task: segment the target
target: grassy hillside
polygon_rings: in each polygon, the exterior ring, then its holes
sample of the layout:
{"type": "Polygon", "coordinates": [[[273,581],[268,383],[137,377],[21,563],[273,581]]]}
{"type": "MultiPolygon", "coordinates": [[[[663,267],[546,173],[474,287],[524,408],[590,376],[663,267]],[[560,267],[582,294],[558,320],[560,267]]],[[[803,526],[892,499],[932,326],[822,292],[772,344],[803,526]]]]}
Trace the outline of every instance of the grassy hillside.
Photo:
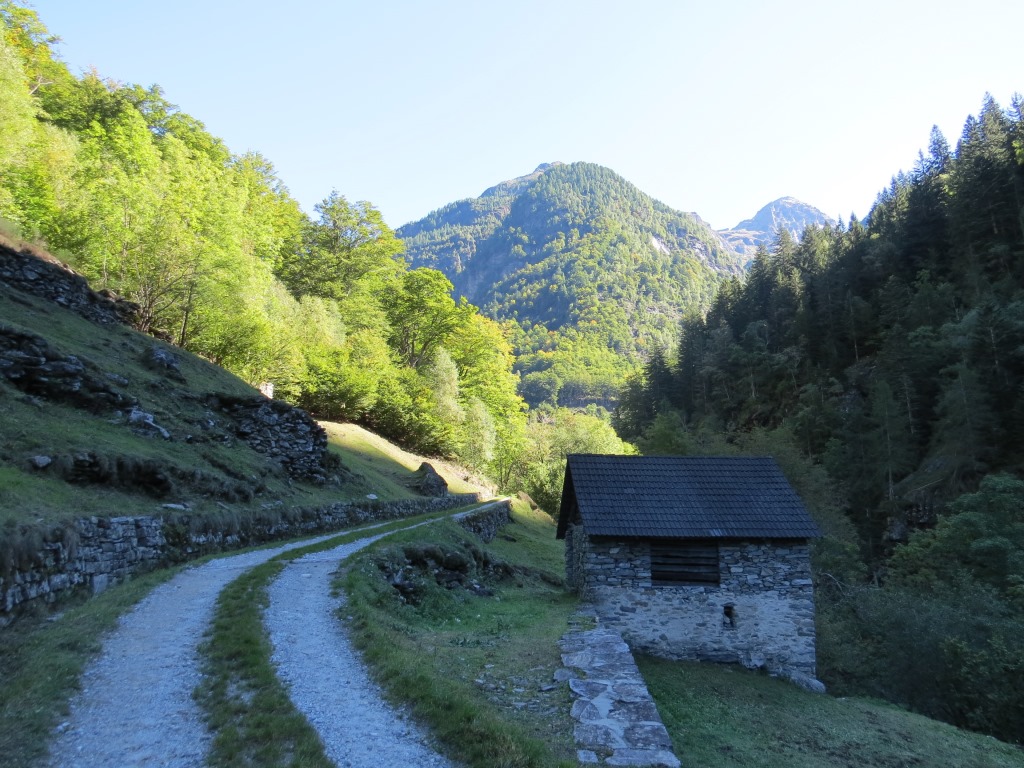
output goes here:
{"type": "Polygon", "coordinates": [[[343,462],[358,478],[360,490],[375,494],[381,498],[403,498],[416,495],[409,488],[416,478],[416,471],[425,459],[447,481],[450,493],[494,492],[491,488],[479,482],[464,469],[448,462],[432,458],[428,459],[404,450],[387,440],[355,424],[321,422],[329,437],[331,448],[341,457],[343,462]]]}
{"type": "Polygon", "coordinates": [[[1007,768],[1024,766],[1024,751],[986,736],[965,731],[887,704],[862,698],[824,696],[807,693],[786,682],[740,668],[714,664],[678,663],[643,657],[638,661],[683,764],[724,768],[819,768],[830,765],[839,768],[898,768],[916,766],[935,768],[1007,768]]]}
{"type": "MultiPolygon", "coordinates": [[[[42,537],[51,536],[72,519],[83,516],[157,515],[187,517],[189,526],[215,527],[257,517],[265,519],[286,513],[288,509],[364,498],[371,493],[384,500],[415,496],[416,469],[422,461],[357,428],[344,425],[326,425],[329,443],[323,482],[315,483],[289,473],[277,460],[250,447],[238,416],[231,411],[233,402],[260,401],[259,393],[245,382],[208,361],[120,324],[100,325],[49,300],[0,284],[0,377],[0,556],[9,559],[23,555],[42,537]],[[36,367],[30,377],[19,375],[9,361],[24,359],[36,367]],[[154,354],[176,361],[177,370],[153,364],[154,354]]],[[[455,492],[477,490],[456,467],[436,466],[455,492]]]]}

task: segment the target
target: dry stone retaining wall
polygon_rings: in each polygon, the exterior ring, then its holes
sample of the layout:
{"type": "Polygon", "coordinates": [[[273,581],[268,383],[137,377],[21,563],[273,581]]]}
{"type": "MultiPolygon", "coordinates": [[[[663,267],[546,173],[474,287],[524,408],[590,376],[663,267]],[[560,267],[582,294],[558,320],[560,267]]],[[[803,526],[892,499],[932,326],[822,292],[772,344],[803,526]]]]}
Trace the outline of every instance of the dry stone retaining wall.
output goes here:
{"type": "Polygon", "coordinates": [[[86,589],[96,593],[136,572],[191,559],[199,556],[282,539],[332,531],[367,522],[395,519],[453,508],[480,501],[477,494],[455,494],[442,497],[390,501],[342,502],[322,507],[290,510],[270,520],[242,520],[229,531],[194,531],[197,522],[184,515],[80,518],[65,528],[57,528],[41,541],[36,551],[15,561],[7,558],[5,570],[0,571],[0,626],[10,622],[16,611],[34,603],[50,603],[74,589],[86,589]]]}
{"type": "Polygon", "coordinates": [[[495,538],[502,527],[510,523],[510,517],[511,505],[510,501],[506,500],[481,510],[473,512],[459,519],[459,525],[486,543],[490,542],[495,538]]]}

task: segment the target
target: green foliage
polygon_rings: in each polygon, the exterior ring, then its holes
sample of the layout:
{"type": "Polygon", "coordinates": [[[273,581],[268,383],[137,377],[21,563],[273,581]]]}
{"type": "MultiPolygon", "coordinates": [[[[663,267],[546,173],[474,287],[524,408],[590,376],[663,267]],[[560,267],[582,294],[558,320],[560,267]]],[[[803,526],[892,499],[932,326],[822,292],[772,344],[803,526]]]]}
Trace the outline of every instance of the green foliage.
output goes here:
{"type": "Polygon", "coordinates": [[[753,448],[776,454],[787,444],[805,455],[800,462],[788,461],[787,476],[800,464],[839,489],[829,507],[830,534],[816,548],[821,676],[844,692],[862,691],[885,697],[958,724],[1017,740],[1022,729],[1019,672],[1024,545],[1020,480],[999,472],[1019,473],[1024,412],[1019,405],[1024,382],[1024,224],[1020,191],[1024,170],[1018,147],[1024,125],[1019,98],[1005,111],[987,96],[979,116],[969,118],[954,152],[936,129],[912,173],[899,173],[878,198],[866,223],[808,229],[798,244],[782,232],[771,248],[761,248],[746,280],[724,282],[706,315],[685,318],[677,355],[663,364],[655,359],[626,387],[613,423],[644,450],[693,451],[704,432],[716,432],[718,445],[753,448]],[[794,441],[763,443],[759,436],[785,433],[794,441]],[[848,524],[854,524],[862,558],[857,559],[848,524]]]}
{"type": "Polygon", "coordinates": [[[1019,740],[1024,721],[1024,697],[1021,693],[1024,622],[998,593],[968,578],[949,579],[941,592],[896,584],[879,587],[849,587],[835,600],[819,606],[819,674],[836,694],[858,693],[884,698],[954,725],[986,732],[1013,743],[1019,740]]]}
{"type": "Polygon", "coordinates": [[[610,170],[590,163],[542,167],[535,173],[490,189],[479,198],[455,203],[401,229],[412,262],[442,269],[458,292],[484,308],[485,313],[502,321],[515,321],[522,331],[514,339],[519,358],[516,368],[522,376],[522,394],[529,403],[582,408],[589,404],[608,406],[615,402],[619,387],[653,350],[673,343],[682,308],[708,305],[719,271],[737,269],[713,232],[696,218],[670,209],[645,195],[610,170]]]}
{"type": "Polygon", "coordinates": [[[335,190],[314,208],[319,216],[317,222],[308,222],[303,232],[301,249],[293,254],[287,254],[278,267],[278,275],[295,296],[317,296],[338,300],[346,299],[358,286],[370,281],[375,287],[387,284],[401,273],[404,265],[400,258],[402,243],[396,239],[379,212],[368,202],[350,203],[335,190]]]}
{"type": "Polygon", "coordinates": [[[526,431],[525,439],[512,474],[518,485],[524,488],[540,507],[553,516],[557,516],[562,491],[566,455],[573,453],[624,454],[636,453],[634,447],[618,438],[608,421],[593,410],[589,413],[560,408],[539,410],[532,415],[526,431]]]}
{"type": "Polygon", "coordinates": [[[439,348],[468,322],[468,316],[476,310],[464,301],[457,303],[451,297],[452,285],[442,273],[431,269],[421,268],[406,272],[399,283],[383,300],[384,307],[391,330],[390,341],[404,364],[417,369],[431,361],[439,348]]]}
{"type": "Polygon", "coordinates": [[[807,453],[825,464],[847,493],[849,509],[871,553],[884,556],[891,528],[930,522],[958,494],[975,489],[986,472],[1018,466],[1022,452],[1014,436],[1022,426],[1018,395],[1024,383],[1024,359],[1019,355],[1024,334],[1024,235],[1018,181],[1024,171],[1012,147],[1021,130],[1019,110],[1003,110],[987,97],[980,116],[969,120],[954,153],[936,130],[912,174],[899,174],[879,196],[866,225],[853,218],[848,227],[809,228],[798,244],[782,232],[771,248],[761,248],[746,280],[724,283],[707,315],[686,317],[677,355],[668,361],[668,375],[650,369],[626,388],[615,425],[625,437],[640,437],[660,414],[662,401],[685,414],[688,423],[716,425],[731,433],[789,425],[807,453]]]}
{"type": "Polygon", "coordinates": [[[497,443],[521,431],[524,423],[506,330],[476,315],[475,307],[451,298],[451,283],[430,268],[409,271],[402,257],[403,246],[370,202],[350,203],[335,190],[315,208],[316,220],[306,219],[267,159],[256,153],[234,156],[203,124],[168,101],[161,87],[116,83],[91,71],[76,79],[52,54],[53,39],[33,11],[4,0],[0,10],[0,216],[59,253],[97,289],[108,289],[138,304],[137,328],[168,340],[225,367],[253,385],[274,382],[277,395],[302,405],[316,416],[373,424],[412,449],[445,456],[461,455],[482,472],[488,470],[497,443]],[[458,385],[440,397],[427,372],[445,354],[457,367],[458,385]]]}
{"type": "Polygon", "coordinates": [[[900,583],[938,591],[964,577],[992,587],[1024,610],[1024,482],[1010,475],[988,475],[982,482],[978,491],[961,496],[950,505],[948,513],[931,529],[915,533],[908,544],[897,548],[890,562],[893,579],[900,583]]]}

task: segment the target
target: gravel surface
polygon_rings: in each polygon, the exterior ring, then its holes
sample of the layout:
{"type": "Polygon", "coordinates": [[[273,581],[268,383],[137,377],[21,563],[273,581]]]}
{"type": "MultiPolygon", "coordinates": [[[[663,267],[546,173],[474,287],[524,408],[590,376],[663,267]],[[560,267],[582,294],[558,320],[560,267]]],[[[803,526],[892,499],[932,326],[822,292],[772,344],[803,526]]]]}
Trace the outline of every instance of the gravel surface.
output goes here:
{"type": "Polygon", "coordinates": [[[197,648],[211,619],[218,592],[240,574],[281,552],[340,535],[336,533],[221,559],[185,571],[154,590],[120,621],[118,628],[104,640],[102,653],[84,672],[81,691],[72,699],[70,717],[58,727],[50,746],[50,765],[57,768],[190,768],[204,765],[209,739],[199,708],[190,695],[201,679],[197,648]]]}
{"type": "Polygon", "coordinates": [[[379,688],[369,678],[361,658],[349,642],[345,629],[334,613],[345,599],[330,597],[330,581],[340,561],[386,534],[381,534],[307,556],[290,563],[269,588],[270,605],[264,618],[274,649],[273,657],[279,676],[287,685],[293,702],[321,735],[327,755],[341,768],[385,768],[403,766],[452,768],[453,764],[430,747],[427,735],[413,722],[383,700],[379,688]]]}

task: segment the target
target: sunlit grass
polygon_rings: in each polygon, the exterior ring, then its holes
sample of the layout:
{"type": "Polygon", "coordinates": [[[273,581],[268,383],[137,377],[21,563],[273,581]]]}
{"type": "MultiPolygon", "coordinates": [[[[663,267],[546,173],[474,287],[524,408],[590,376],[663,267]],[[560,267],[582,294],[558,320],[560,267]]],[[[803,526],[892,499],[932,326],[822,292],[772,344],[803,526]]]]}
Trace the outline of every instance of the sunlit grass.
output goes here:
{"type": "Polygon", "coordinates": [[[521,504],[514,525],[507,526],[488,552],[516,569],[513,578],[486,581],[494,596],[478,596],[461,589],[449,590],[433,584],[419,607],[402,604],[375,564],[375,558],[400,557],[401,544],[433,543],[470,553],[474,538],[450,522],[397,534],[351,562],[346,574],[338,578],[350,597],[343,614],[373,671],[391,696],[407,704],[459,760],[470,766],[542,767],[575,765],[568,686],[553,684],[553,673],[561,665],[557,644],[578,604],[557,582],[556,574],[539,570],[561,562],[552,522],[544,513],[532,513],[521,504]]]}
{"type": "MultiPolygon", "coordinates": [[[[382,498],[389,493],[412,495],[409,488],[417,470],[424,458],[403,450],[381,437],[353,424],[321,422],[328,434],[331,444],[337,447],[347,465],[363,476],[370,484],[377,483],[380,490],[373,491],[382,498]]],[[[439,459],[426,459],[446,481],[451,493],[472,493],[481,490],[479,486],[464,479],[466,471],[439,459]]],[[[402,498],[406,496],[398,495],[386,498],[402,498]]]]}

